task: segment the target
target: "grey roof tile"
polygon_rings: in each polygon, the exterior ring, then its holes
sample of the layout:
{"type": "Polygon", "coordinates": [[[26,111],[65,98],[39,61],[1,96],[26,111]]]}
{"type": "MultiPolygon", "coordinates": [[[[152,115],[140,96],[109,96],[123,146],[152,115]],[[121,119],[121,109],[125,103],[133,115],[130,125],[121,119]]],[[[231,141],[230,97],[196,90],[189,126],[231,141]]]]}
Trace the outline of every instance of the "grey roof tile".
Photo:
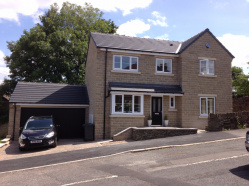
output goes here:
{"type": "Polygon", "coordinates": [[[161,53],[166,53],[175,54],[181,42],[176,41],[162,40],[145,38],[133,37],[110,34],[107,34],[91,32],[91,35],[94,41],[96,46],[99,47],[115,49],[129,50],[136,51],[150,52],[161,53]]]}
{"type": "MultiPolygon", "coordinates": [[[[156,84],[150,84],[136,83],[132,83],[114,82],[109,82],[109,86],[110,88],[114,87],[119,88],[130,88],[147,89],[154,89],[154,92],[152,93],[165,93],[180,94],[184,94],[184,92],[182,90],[180,85],[174,85],[156,84]]],[[[146,92],[146,91],[147,90],[143,91],[146,92]]],[[[132,92],[134,92],[133,90],[132,92]]]]}
{"type": "Polygon", "coordinates": [[[12,95],[9,102],[16,103],[27,103],[48,104],[89,104],[89,101],[86,86],[82,85],[73,85],[63,84],[45,83],[23,82],[18,82],[12,95]]]}

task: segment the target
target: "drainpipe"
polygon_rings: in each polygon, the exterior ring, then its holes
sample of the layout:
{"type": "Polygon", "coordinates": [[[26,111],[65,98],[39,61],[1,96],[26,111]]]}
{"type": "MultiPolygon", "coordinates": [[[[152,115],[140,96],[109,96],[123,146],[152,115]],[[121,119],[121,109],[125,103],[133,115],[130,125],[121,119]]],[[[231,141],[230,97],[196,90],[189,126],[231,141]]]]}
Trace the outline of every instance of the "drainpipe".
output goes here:
{"type": "Polygon", "coordinates": [[[12,103],[14,104],[14,119],[13,130],[12,139],[14,142],[15,130],[15,125],[16,111],[16,103],[12,103]]]}
{"type": "Polygon", "coordinates": [[[105,70],[104,85],[104,113],[103,111],[104,115],[103,130],[103,139],[105,139],[106,131],[105,133],[106,118],[106,110],[105,112],[106,104],[106,79],[107,65],[107,49],[106,47],[105,56],[105,70]]]}

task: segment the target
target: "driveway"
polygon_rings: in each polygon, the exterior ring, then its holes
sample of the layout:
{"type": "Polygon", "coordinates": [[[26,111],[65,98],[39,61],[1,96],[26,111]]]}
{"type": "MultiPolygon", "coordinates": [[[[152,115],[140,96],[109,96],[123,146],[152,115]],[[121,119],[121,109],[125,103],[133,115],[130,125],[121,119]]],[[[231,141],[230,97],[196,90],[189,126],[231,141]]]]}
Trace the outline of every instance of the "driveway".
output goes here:
{"type": "Polygon", "coordinates": [[[18,141],[12,141],[11,144],[5,145],[4,147],[0,148],[0,161],[5,160],[17,159],[22,158],[37,156],[44,155],[59,153],[64,152],[79,150],[90,148],[98,147],[123,143],[126,143],[126,141],[122,141],[114,142],[110,140],[104,141],[100,141],[86,142],[81,139],[60,139],[56,148],[45,147],[27,150],[28,151],[19,151],[18,145],[18,141]]]}

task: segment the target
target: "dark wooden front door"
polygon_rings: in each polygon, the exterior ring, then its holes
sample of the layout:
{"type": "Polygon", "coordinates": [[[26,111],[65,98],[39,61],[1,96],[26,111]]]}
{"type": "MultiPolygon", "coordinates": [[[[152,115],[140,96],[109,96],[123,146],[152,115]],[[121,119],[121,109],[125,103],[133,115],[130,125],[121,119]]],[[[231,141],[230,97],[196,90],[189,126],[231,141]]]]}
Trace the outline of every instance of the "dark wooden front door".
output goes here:
{"type": "Polygon", "coordinates": [[[160,97],[152,97],[152,125],[162,125],[162,98],[160,97]]]}

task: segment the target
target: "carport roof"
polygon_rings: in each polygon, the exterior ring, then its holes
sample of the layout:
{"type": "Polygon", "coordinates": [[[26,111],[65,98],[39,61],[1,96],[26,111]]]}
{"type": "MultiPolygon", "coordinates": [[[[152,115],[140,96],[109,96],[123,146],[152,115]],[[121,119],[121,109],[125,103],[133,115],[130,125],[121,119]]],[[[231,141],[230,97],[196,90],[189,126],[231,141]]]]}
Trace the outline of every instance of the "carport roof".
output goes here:
{"type": "Polygon", "coordinates": [[[41,104],[74,104],[76,105],[89,104],[89,100],[86,86],[82,85],[74,85],[62,84],[46,83],[24,82],[18,82],[12,95],[9,102],[12,103],[20,103],[41,104]]]}

